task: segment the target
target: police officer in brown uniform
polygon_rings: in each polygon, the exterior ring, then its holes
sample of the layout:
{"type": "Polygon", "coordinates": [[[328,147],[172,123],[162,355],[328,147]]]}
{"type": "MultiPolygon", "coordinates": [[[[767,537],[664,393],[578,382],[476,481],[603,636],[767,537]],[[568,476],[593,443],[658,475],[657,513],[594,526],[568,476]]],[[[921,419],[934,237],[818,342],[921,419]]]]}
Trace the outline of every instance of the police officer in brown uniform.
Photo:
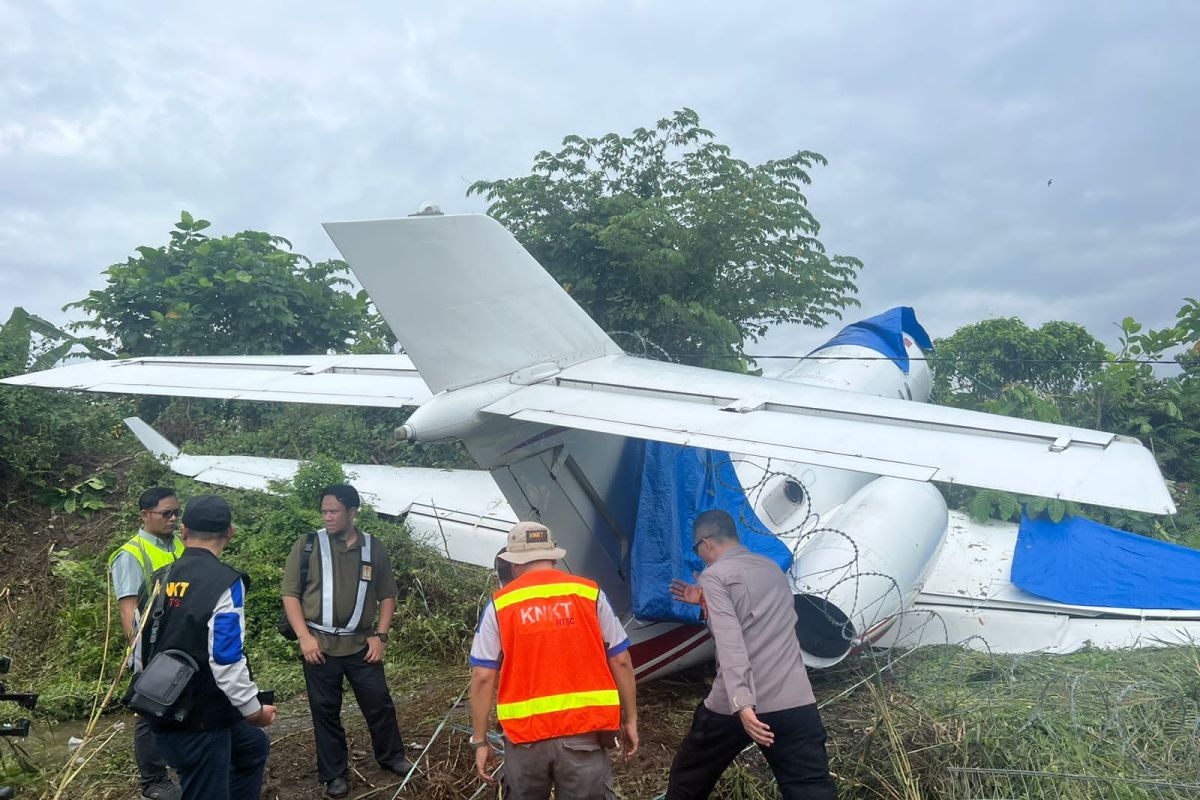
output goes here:
{"type": "Polygon", "coordinates": [[[348,680],[369,727],[375,759],[385,769],[405,775],[413,767],[405,755],[394,704],[386,683],[382,660],[395,606],[396,587],[387,554],[381,543],[355,526],[361,498],[351,485],[341,484],[324,488],[320,506],[325,528],[298,539],[289,556],[282,583],[283,607],[300,645],[316,745],[319,780],[324,784],[327,797],[345,797],[349,792],[346,736],[340,720],[344,680],[348,680]],[[301,588],[301,561],[308,551],[307,581],[301,588]]]}

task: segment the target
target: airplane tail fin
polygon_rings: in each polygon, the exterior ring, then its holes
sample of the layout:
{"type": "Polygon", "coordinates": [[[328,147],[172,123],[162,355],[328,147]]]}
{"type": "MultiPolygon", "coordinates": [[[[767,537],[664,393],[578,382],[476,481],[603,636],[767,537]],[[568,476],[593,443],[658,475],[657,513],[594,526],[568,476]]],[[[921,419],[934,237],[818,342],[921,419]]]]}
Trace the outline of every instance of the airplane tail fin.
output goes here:
{"type": "Polygon", "coordinates": [[[508,375],[526,367],[551,363],[558,368],[622,351],[500,223],[484,215],[457,215],[325,224],[325,228],[433,392],[456,389],[508,375]]]}
{"type": "Polygon", "coordinates": [[[138,417],[130,417],[123,420],[126,425],[134,434],[146,449],[150,451],[156,458],[174,458],[181,452],[175,445],[138,417]]]}

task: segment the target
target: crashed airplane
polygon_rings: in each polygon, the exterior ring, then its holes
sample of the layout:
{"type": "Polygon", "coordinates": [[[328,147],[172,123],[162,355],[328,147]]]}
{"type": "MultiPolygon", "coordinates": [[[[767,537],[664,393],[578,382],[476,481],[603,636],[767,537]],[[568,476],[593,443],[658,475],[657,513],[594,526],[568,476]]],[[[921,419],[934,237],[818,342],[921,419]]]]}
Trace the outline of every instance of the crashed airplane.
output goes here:
{"type": "MultiPolygon", "coordinates": [[[[712,646],[694,608],[672,601],[666,586],[703,566],[691,551],[690,519],[709,507],[731,511],[746,545],[779,562],[794,586],[799,639],[810,667],[828,667],[865,648],[957,643],[1004,652],[1068,652],[1084,646],[1129,647],[1195,642],[1200,623],[1200,553],[1078,520],[980,524],[948,509],[936,481],[1164,514],[1175,510],[1152,455],[1136,440],[1107,433],[929,405],[928,338],[909,309],[898,309],[848,327],[780,378],[770,379],[640,359],[623,353],[499,223],[482,215],[465,215],[329,224],[326,229],[390,325],[408,355],[156,358],[82,364],[7,379],[4,383],[72,390],[385,407],[418,406],[400,432],[409,441],[461,440],[485,472],[346,465],[358,486],[382,513],[401,515],[453,559],[488,566],[515,519],[541,519],[568,550],[565,568],[598,580],[627,626],[638,679],[657,677],[712,657],[712,646]]],[[[129,421],[141,440],[179,472],[217,485],[257,488],[294,473],[297,463],[281,459],[185,455],[139,420],[129,421]]]]}

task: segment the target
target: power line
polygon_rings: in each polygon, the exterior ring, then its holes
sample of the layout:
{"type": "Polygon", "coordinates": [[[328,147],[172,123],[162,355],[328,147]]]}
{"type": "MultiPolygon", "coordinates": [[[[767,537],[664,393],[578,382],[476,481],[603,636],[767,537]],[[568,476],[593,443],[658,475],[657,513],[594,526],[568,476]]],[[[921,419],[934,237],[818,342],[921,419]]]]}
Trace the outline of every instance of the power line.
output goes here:
{"type": "MultiPolygon", "coordinates": [[[[909,356],[908,360],[914,362],[955,363],[960,362],[1006,364],[1091,364],[1095,365],[1118,364],[1159,364],[1174,365],[1180,363],[1172,359],[1134,359],[1126,358],[1109,360],[1101,359],[1006,359],[983,356],[946,358],[915,357],[909,356]]],[[[801,360],[805,359],[863,361],[894,361],[894,357],[884,356],[825,356],[818,353],[804,355],[747,354],[743,356],[736,354],[670,354],[671,359],[681,359],[696,360],[712,358],[747,359],[759,360],[768,359],[782,359],[801,360]]]]}

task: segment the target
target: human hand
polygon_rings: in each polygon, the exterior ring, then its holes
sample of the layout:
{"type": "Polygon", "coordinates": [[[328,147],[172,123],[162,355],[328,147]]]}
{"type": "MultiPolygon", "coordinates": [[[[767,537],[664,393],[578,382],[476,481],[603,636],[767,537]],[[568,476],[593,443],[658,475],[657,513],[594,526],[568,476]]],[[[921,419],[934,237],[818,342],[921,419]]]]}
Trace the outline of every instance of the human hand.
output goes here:
{"type": "Polygon", "coordinates": [[[621,738],[622,744],[623,760],[628,761],[638,752],[639,740],[636,720],[633,721],[622,721],[620,728],[621,738]]]}
{"type": "Polygon", "coordinates": [[[475,766],[478,777],[489,784],[495,784],[496,780],[491,774],[491,768],[497,761],[495,754],[490,745],[490,744],[478,746],[475,750],[475,766]]]}
{"type": "Polygon", "coordinates": [[[275,721],[277,714],[276,706],[272,705],[263,705],[258,712],[247,717],[245,721],[254,726],[264,728],[269,726],[275,721]]]}
{"type": "Polygon", "coordinates": [[[378,636],[371,636],[367,638],[367,652],[364,658],[365,662],[371,664],[382,662],[384,654],[384,644],[378,636]]]}
{"type": "MultiPolygon", "coordinates": [[[[702,590],[700,586],[694,583],[688,583],[680,579],[673,579],[670,586],[670,591],[673,598],[678,601],[696,605],[700,604],[703,596],[702,590]]],[[[699,574],[694,572],[692,576],[698,580],[699,574]]]]}
{"type": "Polygon", "coordinates": [[[318,642],[316,638],[310,634],[303,633],[298,636],[298,641],[304,661],[314,665],[324,663],[325,659],[318,642]]]}
{"type": "Polygon", "coordinates": [[[753,708],[745,707],[739,711],[738,715],[746,732],[754,742],[764,747],[770,747],[774,741],[774,735],[769,725],[759,720],[753,708]]]}

